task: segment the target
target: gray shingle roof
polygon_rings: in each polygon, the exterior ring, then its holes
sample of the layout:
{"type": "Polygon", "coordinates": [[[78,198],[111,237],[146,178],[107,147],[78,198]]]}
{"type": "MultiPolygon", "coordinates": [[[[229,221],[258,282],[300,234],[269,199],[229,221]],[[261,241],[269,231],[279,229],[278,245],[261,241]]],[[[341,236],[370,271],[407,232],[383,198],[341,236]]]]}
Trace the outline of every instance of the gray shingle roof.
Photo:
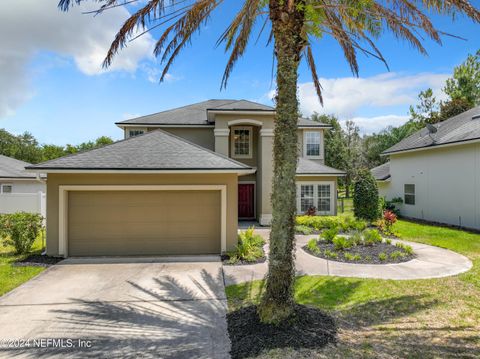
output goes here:
{"type": "Polygon", "coordinates": [[[320,174],[325,175],[329,174],[330,175],[344,175],[345,172],[319,163],[319,162],[304,158],[300,157],[298,161],[296,173],[299,174],[310,174],[315,175],[320,174]]]}
{"type": "Polygon", "coordinates": [[[397,152],[437,146],[446,144],[463,142],[473,140],[480,139],[480,106],[479,106],[462,113],[449,119],[434,125],[438,132],[430,134],[427,128],[421,129],[383,152],[383,154],[389,154],[397,152]]]}
{"type": "Polygon", "coordinates": [[[0,178],[35,178],[35,175],[31,173],[25,171],[25,167],[31,165],[29,163],[12,158],[2,155],[0,155],[0,178]]]}
{"type": "Polygon", "coordinates": [[[370,170],[374,178],[378,181],[382,181],[386,180],[390,178],[390,162],[387,162],[370,170]]]}
{"type": "MultiPolygon", "coordinates": [[[[209,121],[208,114],[208,110],[223,111],[275,111],[274,107],[246,100],[220,100],[214,99],[185,106],[127,120],[115,123],[118,125],[156,125],[201,126],[212,125],[213,123],[209,121]]],[[[322,123],[301,118],[299,121],[299,127],[330,127],[322,123]]]]}
{"type": "Polygon", "coordinates": [[[119,141],[103,147],[63,157],[27,167],[28,169],[47,170],[63,169],[72,170],[170,170],[248,170],[250,167],[204,148],[161,130],[157,130],[142,135],[119,141]]]}

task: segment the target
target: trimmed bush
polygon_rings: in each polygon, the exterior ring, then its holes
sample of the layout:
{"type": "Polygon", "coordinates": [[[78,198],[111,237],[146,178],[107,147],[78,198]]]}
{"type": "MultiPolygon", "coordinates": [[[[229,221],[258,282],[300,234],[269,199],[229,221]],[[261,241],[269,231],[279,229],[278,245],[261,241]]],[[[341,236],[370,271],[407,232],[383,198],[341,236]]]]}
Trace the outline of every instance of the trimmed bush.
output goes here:
{"type": "Polygon", "coordinates": [[[379,205],[379,198],[377,184],[372,174],[368,170],[364,169],[359,171],[359,173],[354,185],[354,193],[353,198],[354,214],[356,218],[366,220],[372,222],[379,218],[380,214],[379,205]]]}
{"type": "Polygon", "coordinates": [[[17,254],[23,254],[28,253],[31,249],[35,240],[43,228],[43,218],[40,214],[21,212],[16,213],[0,215],[0,236],[5,239],[6,244],[13,245],[17,254]]]}
{"type": "Polygon", "coordinates": [[[338,233],[338,229],[335,227],[324,231],[322,234],[322,238],[326,241],[330,243],[332,243],[334,239],[337,235],[338,233]]]}
{"type": "Polygon", "coordinates": [[[335,250],[339,251],[343,251],[353,246],[353,242],[348,239],[348,238],[340,236],[338,236],[333,239],[333,242],[335,250]]]}
{"type": "Polygon", "coordinates": [[[317,241],[316,239],[313,239],[309,240],[306,246],[309,251],[316,254],[320,253],[320,250],[317,245],[317,241]]]}
{"type": "Polygon", "coordinates": [[[313,228],[308,226],[302,225],[296,225],[295,228],[295,232],[298,233],[305,235],[309,235],[313,233],[313,228]]]}
{"type": "Polygon", "coordinates": [[[367,229],[363,231],[363,236],[364,244],[368,246],[372,246],[374,245],[382,242],[382,238],[380,234],[377,230],[373,229],[367,229]]]}
{"type": "Polygon", "coordinates": [[[251,227],[246,230],[239,233],[238,238],[238,243],[234,252],[228,252],[229,258],[230,256],[229,263],[233,264],[239,261],[250,262],[255,262],[259,259],[263,258],[264,256],[263,246],[265,243],[264,239],[259,235],[254,234],[254,227],[251,227]]]}
{"type": "Polygon", "coordinates": [[[296,216],[296,226],[304,226],[312,228],[316,230],[321,230],[335,228],[339,228],[343,231],[346,232],[350,230],[362,230],[366,228],[367,224],[365,221],[357,220],[354,217],[350,216],[341,217],[337,216],[296,216]]]}

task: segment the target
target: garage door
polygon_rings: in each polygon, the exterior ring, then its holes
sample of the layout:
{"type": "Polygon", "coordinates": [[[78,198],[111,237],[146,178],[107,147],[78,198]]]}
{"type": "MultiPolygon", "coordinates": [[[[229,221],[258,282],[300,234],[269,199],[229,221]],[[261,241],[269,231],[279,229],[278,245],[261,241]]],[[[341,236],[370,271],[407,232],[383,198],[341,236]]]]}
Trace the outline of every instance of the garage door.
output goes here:
{"type": "Polygon", "coordinates": [[[220,237],[221,198],[219,191],[71,191],[68,195],[68,251],[70,256],[126,255],[207,254],[220,253],[221,242],[220,237]]]}

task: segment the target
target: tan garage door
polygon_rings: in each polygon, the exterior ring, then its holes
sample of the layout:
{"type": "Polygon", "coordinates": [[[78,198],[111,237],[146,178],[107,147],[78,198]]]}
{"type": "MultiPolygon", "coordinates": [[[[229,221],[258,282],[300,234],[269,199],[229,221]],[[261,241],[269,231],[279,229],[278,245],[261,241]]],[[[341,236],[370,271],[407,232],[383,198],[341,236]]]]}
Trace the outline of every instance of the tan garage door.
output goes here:
{"type": "Polygon", "coordinates": [[[126,255],[203,254],[220,253],[220,229],[221,200],[220,191],[73,191],[68,193],[68,251],[70,256],[126,255]]]}

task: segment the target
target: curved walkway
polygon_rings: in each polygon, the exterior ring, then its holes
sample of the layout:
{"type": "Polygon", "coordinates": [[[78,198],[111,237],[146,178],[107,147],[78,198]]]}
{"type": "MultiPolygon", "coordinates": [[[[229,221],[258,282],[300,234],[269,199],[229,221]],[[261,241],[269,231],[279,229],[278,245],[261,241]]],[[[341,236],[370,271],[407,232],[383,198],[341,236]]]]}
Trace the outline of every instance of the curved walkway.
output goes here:
{"type": "MultiPolygon", "coordinates": [[[[403,280],[437,278],[455,275],[468,271],[472,266],[471,261],[464,256],[449,250],[424,244],[399,240],[392,240],[393,243],[400,242],[411,245],[417,257],[411,261],[395,264],[356,264],[333,261],[315,257],[305,252],[302,248],[310,239],[319,236],[313,235],[308,236],[296,235],[296,263],[297,275],[326,275],[335,276],[403,280]]],[[[222,266],[226,285],[241,283],[264,278],[267,271],[267,263],[250,265],[234,266],[222,266]]],[[[256,232],[267,238],[269,229],[256,229],[256,232]]]]}

